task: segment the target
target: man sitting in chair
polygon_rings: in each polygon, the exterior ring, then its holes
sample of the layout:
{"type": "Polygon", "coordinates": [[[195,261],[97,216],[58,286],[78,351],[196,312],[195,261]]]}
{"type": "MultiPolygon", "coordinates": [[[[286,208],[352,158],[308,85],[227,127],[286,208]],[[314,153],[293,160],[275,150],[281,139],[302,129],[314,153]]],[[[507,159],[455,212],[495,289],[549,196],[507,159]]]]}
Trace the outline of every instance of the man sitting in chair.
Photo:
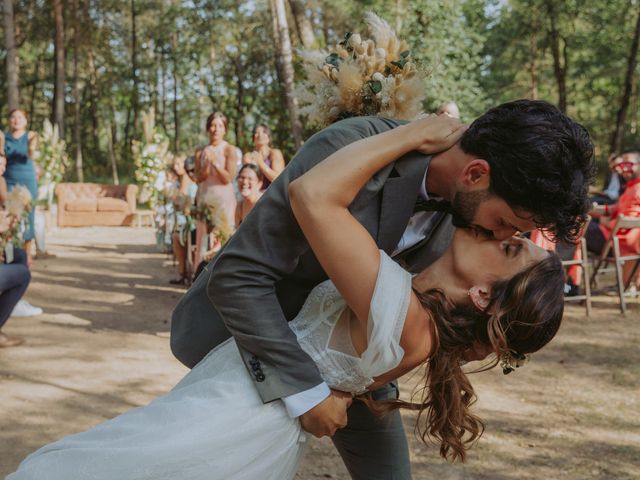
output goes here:
{"type": "MultiPolygon", "coordinates": [[[[622,161],[616,164],[615,170],[626,182],[626,188],[615,205],[595,205],[590,215],[595,219],[599,219],[599,222],[591,222],[586,233],[587,247],[592,252],[600,254],[606,242],[610,237],[619,215],[640,217],[640,150],[634,149],[622,153],[622,161]]],[[[618,232],[621,256],[640,254],[640,229],[625,229],[618,232]]],[[[633,272],[634,262],[625,262],[623,269],[624,284],[627,285],[633,272]]],[[[640,289],[640,280],[636,274],[633,285],[640,289]]]]}

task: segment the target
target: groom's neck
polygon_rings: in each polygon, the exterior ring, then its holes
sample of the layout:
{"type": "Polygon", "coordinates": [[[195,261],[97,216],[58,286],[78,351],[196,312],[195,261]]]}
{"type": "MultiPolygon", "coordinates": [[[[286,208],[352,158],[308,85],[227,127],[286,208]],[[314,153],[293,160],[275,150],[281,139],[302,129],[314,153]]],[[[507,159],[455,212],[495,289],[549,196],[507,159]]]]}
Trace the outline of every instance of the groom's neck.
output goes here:
{"type": "Polygon", "coordinates": [[[442,198],[449,201],[452,201],[457,190],[457,183],[465,166],[473,157],[463,152],[458,143],[450,148],[433,156],[430,162],[426,178],[426,188],[428,193],[442,198]]]}

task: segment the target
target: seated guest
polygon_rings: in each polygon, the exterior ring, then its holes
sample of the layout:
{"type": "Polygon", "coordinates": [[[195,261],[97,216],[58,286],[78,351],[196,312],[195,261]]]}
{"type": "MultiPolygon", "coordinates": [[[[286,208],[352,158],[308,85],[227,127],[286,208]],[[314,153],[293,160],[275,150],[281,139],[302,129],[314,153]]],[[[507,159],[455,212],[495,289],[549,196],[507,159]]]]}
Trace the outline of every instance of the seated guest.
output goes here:
{"type": "MultiPolygon", "coordinates": [[[[600,219],[599,223],[591,222],[586,234],[588,250],[599,254],[610,237],[619,215],[632,216],[636,217],[640,216],[640,150],[630,150],[622,154],[622,161],[615,166],[616,173],[626,182],[626,188],[615,205],[596,205],[591,213],[592,218],[600,219]]],[[[640,229],[628,229],[617,234],[620,242],[621,255],[631,255],[640,253],[640,229]]],[[[629,281],[635,262],[625,262],[623,272],[625,284],[629,281]]]]}
{"type": "Polygon", "coordinates": [[[593,192],[592,197],[593,202],[600,205],[611,204],[616,202],[624,188],[625,181],[616,171],[616,166],[623,161],[623,156],[615,153],[608,158],[608,172],[604,184],[605,188],[601,191],[593,192]]]}
{"type": "Polygon", "coordinates": [[[271,131],[267,125],[263,124],[257,124],[253,130],[253,135],[254,151],[245,154],[243,160],[243,164],[254,164],[258,166],[264,177],[262,190],[265,190],[277,177],[284,169],[285,163],[282,152],[278,149],[271,147],[271,131]]]}
{"type": "MultiPolygon", "coordinates": [[[[30,282],[31,278],[30,272],[27,266],[27,257],[24,250],[17,248],[8,248],[14,258],[7,258],[3,251],[2,255],[3,259],[0,265],[0,348],[16,346],[22,344],[25,340],[21,337],[9,335],[3,332],[2,328],[10,316],[21,316],[13,314],[14,310],[24,294],[30,282]]],[[[31,306],[31,308],[38,310],[42,313],[41,309],[31,306]]],[[[9,226],[6,225],[1,228],[9,226]]]]}
{"type": "Polygon", "coordinates": [[[263,176],[259,166],[252,164],[245,164],[240,170],[237,179],[238,189],[242,200],[237,204],[235,218],[236,229],[248,214],[262,195],[263,176]]]}

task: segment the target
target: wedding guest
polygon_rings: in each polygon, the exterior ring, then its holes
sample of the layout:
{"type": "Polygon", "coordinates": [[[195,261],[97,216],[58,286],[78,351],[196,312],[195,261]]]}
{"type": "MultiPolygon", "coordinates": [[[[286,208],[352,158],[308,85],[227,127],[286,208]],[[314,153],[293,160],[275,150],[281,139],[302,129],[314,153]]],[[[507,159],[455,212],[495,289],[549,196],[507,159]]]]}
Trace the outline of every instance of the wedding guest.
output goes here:
{"type": "MultiPolygon", "coordinates": [[[[236,147],[230,144],[224,139],[228,128],[228,119],[222,112],[214,112],[207,118],[206,129],[209,136],[209,143],[196,158],[195,170],[198,186],[196,201],[197,205],[203,205],[205,197],[210,200],[217,201],[225,215],[227,224],[222,227],[228,230],[233,230],[233,220],[235,215],[236,201],[232,183],[236,170],[236,147]]],[[[219,249],[221,245],[214,241],[210,242],[206,224],[199,220],[196,232],[196,264],[199,264],[205,251],[219,249]]]]}
{"type": "MultiPolygon", "coordinates": [[[[615,170],[626,183],[626,187],[616,204],[608,205],[595,205],[590,214],[594,219],[600,219],[599,223],[595,222],[590,223],[586,233],[587,246],[590,251],[599,254],[610,237],[619,215],[631,216],[636,217],[640,216],[640,149],[633,149],[622,154],[622,161],[616,164],[615,170]]],[[[624,231],[619,231],[617,235],[619,242],[621,256],[640,254],[640,229],[628,229],[624,231]]],[[[625,262],[623,269],[624,284],[629,281],[632,274],[635,262],[625,262]]],[[[635,282],[636,288],[640,287],[640,280],[636,274],[635,282]]]]}
{"type": "Polygon", "coordinates": [[[452,101],[448,101],[441,104],[436,112],[439,116],[439,114],[445,114],[451,117],[456,118],[460,118],[459,108],[456,103],[452,101]]]}
{"type": "Polygon", "coordinates": [[[7,199],[8,192],[7,187],[6,181],[4,177],[4,173],[6,169],[7,160],[5,156],[4,156],[0,146],[0,208],[3,208],[7,199]]]}
{"type": "Polygon", "coordinates": [[[262,190],[265,190],[277,177],[284,169],[285,163],[283,155],[281,151],[271,146],[271,131],[266,124],[258,124],[254,127],[252,137],[254,145],[254,150],[246,154],[243,159],[243,164],[254,164],[258,166],[264,177],[262,190]]]}
{"type": "Polygon", "coordinates": [[[235,216],[236,229],[245,217],[247,216],[262,195],[263,175],[259,167],[253,164],[246,164],[241,167],[237,179],[238,189],[242,199],[237,206],[235,216]]]}
{"type": "MultiPolygon", "coordinates": [[[[17,300],[13,302],[14,295],[9,295],[8,300],[2,300],[4,292],[2,285],[2,280],[0,280],[0,303],[4,304],[6,303],[11,305],[9,311],[11,316],[22,317],[26,317],[38,315],[43,313],[42,309],[34,306],[22,298],[22,295],[17,296],[17,300]]],[[[5,211],[3,210],[8,195],[6,182],[4,176],[6,165],[6,158],[0,154],[0,215],[5,219],[5,211]]],[[[16,248],[10,248],[14,259],[7,259],[5,252],[0,252],[3,259],[0,268],[7,263],[14,265],[22,265],[27,269],[27,257],[24,250],[16,248]]],[[[3,274],[0,271],[0,276],[4,276],[8,283],[17,287],[21,284],[22,277],[18,268],[11,268],[3,274]]],[[[0,329],[2,324],[7,319],[2,320],[2,314],[0,311],[0,329]]],[[[4,225],[0,230],[5,231],[9,225],[4,225]]],[[[3,336],[0,334],[0,346],[2,346],[3,336]]],[[[0,153],[2,151],[0,144],[0,153]]],[[[14,289],[14,293],[18,291],[14,289]]]]}
{"type": "Polygon", "coordinates": [[[189,159],[189,165],[193,170],[194,161],[193,157],[187,157],[181,154],[175,154],[173,161],[173,170],[177,176],[180,194],[189,194],[189,192],[194,191],[194,197],[197,190],[197,186],[189,175],[186,169],[186,163],[189,159]]]}
{"type": "Polygon", "coordinates": [[[615,153],[608,158],[608,172],[604,184],[605,188],[601,191],[593,192],[591,198],[592,202],[602,205],[610,205],[615,203],[618,199],[625,186],[625,180],[617,173],[616,169],[617,165],[623,161],[623,155],[615,153]]]}
{"type": "Polygon", "coordinates": [[[35,215],[35,201],[37,194],[36,166],[32,159],[37,146],[38,138],[36,133],[27,129],[28,122],[26,113],[20,109],[14,109],[9,114],[9,131],[3,133],[4,151],[7,161],[4,175],[9,192],[17,185],[24,185],[30,192],[34,201],[23,236],[24,242],[24,249],[27,253],[28,263],[31,264],[31,250],[34,237],[35,215]]]}
{"type": "MultiPolygon", "coordinates": [[[[192,279],[187,271],[187,235],[191,236],[191,244],[195,244],[195,231],[191,231],[191,223],[187,222],[187,218],[184,212],[187,210],[187,205],[175,205],[176,213],[176,228],[172,235],[172,245],[173,253],[177,263],[178,273],[178,277],[168,282],[175,285],[188,285],[192,279]]],[[[198,187],[195,181],[195,160],[193,156],[188,156],[177,168],[174,164],[175,171],[180,175],[180,191],[183,196],[180,198],[180,202],[186,202],[193,208],[198,187]]]]}

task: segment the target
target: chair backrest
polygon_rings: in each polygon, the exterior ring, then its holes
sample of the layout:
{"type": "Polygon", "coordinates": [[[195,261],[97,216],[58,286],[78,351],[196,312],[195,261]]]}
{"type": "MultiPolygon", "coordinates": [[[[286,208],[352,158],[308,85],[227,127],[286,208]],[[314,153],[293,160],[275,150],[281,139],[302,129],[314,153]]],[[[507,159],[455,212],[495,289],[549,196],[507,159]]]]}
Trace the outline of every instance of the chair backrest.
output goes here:
{"type": "Polygon", "coordinates": [[[619,230],[623,229],[640,228],[640,217],[628,216],[623,215],[619,215],[613,231],[611,235],[615,235],[619,230]]]}

